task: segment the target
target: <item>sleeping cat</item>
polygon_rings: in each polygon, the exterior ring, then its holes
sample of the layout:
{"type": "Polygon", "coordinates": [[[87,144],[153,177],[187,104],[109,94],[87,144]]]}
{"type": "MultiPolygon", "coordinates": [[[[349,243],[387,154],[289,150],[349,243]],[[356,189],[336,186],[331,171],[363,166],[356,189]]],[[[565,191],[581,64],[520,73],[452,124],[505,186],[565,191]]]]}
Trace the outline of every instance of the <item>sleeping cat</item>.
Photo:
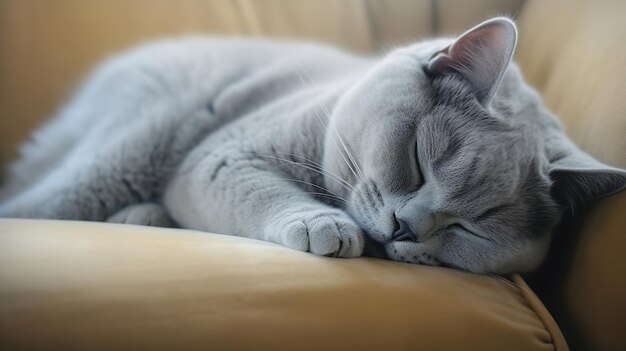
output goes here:
{"type": "Polygon", "coordinates": [[[241,39],[191,38],[153,43],[112,59],[96,72],[57,117],[39,130],[24,150],[4,187],[0,217],[55,218],[183,227],[260,239],[325,256],[356,257],[366,252],[406,262],[455,267],[475,272],[504,273],[533,270],[545,256],[552,232],[564,208],[618,191],[626,186],[626,172],[600,163],[577,148],[564,134],[557,120],[543,108],[539,96],[524,83],[517,67],[510,61],[518,38],[515,24],[507,18],[495,18],[474,27],[455,40],[431,40],[396,50],[381,58],[360,57],[332,48],[310,44],[241,39]]]}

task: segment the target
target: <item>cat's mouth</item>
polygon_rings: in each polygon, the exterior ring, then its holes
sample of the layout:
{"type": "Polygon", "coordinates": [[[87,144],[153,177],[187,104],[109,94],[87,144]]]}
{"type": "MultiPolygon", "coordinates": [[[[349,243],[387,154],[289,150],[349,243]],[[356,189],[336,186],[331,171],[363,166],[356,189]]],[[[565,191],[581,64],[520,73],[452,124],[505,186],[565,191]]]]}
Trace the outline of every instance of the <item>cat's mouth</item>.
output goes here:
{"type": "MultiPolygon", "coordinates": [[[[372,238],[366,230],[362,229],[364,233],[365,242],[363,256],[393,260],[398,260],[388,254],[386,247],[389,243],[384,244],[379,242],[372,238]]],[[[433,266],[437,266],[470,272],[470,270],[466,268],[447,262],[441,260],[430,255],[422,254],[414,261],[410,262],[416,264],[433,266]]]]}
{"type": "Polygon", "coordinates": [[[469,269],[456,265],[446,262],[439,260],[439,262],[438,266],[444,267],[446,268],[450,268],[467,272],[471,272],[469,269]]]}
{"type": "Polygon", "coordinates": [[[364,234],[365,240],[364,251],[363,255],[365,256],[386,259],[390,259],[386,252],[384,245],[378,242],[371,237],[368,233],[364,231],[365,235],[364,234]]]}

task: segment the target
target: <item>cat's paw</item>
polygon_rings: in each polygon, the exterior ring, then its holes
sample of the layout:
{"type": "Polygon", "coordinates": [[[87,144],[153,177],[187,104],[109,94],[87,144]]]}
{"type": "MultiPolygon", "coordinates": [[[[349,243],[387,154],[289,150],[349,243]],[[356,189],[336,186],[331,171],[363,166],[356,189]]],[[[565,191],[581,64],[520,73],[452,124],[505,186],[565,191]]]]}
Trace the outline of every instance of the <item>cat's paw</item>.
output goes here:
{"type": "Polygon", "coordinates": [[[361,256],[364,248],[364,239],[360,227],[345,213],[337,209],[316,209],[305,211],[295,211],[282,214],[267,227],[265,231],[267,236],[273,238],[277,242],[291,248],[324,256],[349,258],[361,256]]]}
{"type": "Polygon", "coordinates": [[[131,205],[119,211],[107,219],[107,222],[129,224],[163,227],[173,227],[174,225],[165,209],[160,205],[153,203],[143,203],[141,204],[137,204],[131,205]]]}

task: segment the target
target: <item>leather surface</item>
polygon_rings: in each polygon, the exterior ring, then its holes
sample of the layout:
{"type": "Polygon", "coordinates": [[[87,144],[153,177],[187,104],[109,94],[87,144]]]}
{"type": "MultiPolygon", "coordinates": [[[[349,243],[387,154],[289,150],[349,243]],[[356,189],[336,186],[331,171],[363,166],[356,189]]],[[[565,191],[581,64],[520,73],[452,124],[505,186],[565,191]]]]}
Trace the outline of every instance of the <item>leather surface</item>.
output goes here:
{"type": "Polygon", "coordinates": [[[140,349],[267,350],[288,349],[311,350],[404,350],[413,349],[440,350],[552,350],[556,346],[567,349],[556,328],[549,332],[542,318],[549,317],[533,295],[517,277],[519,284],[500,278],[466,273],[449,269],[413,265],[369,258],[339,259],[321,257],[254,240],[190,231],[99,223],[0,219],[0,348],[4,350],[35,349],[81,350],[140,349]]]}

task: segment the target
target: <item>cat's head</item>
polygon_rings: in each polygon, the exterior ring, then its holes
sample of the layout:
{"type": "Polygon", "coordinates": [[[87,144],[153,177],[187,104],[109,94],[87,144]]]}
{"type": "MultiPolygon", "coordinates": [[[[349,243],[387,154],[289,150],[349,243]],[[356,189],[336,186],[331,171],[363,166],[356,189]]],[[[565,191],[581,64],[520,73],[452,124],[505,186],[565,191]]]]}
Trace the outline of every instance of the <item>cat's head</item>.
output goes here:
{"type": "Polygon", "coordinates": [[[325,178],[327,188],[348,200],[346,209],[361,225],[370,239],[391,259],[408,262],[451,266],[475,272],[509,273],[532,270],[540,264],[548,249],[551,233],[565,208],[618,191],[626,186],[626,172],[600,163],[578,149],[564,134],[559,124],[542,106],[538,95],[524,83],[517,68],[510,61],[516,45],[517,35],[515,24],[507,18],[496,18],[478,25],[454,40],[429,41],[392,52],[346,93],[335,106],[326,137],[324,166],[330,175],[325,178]]]}

